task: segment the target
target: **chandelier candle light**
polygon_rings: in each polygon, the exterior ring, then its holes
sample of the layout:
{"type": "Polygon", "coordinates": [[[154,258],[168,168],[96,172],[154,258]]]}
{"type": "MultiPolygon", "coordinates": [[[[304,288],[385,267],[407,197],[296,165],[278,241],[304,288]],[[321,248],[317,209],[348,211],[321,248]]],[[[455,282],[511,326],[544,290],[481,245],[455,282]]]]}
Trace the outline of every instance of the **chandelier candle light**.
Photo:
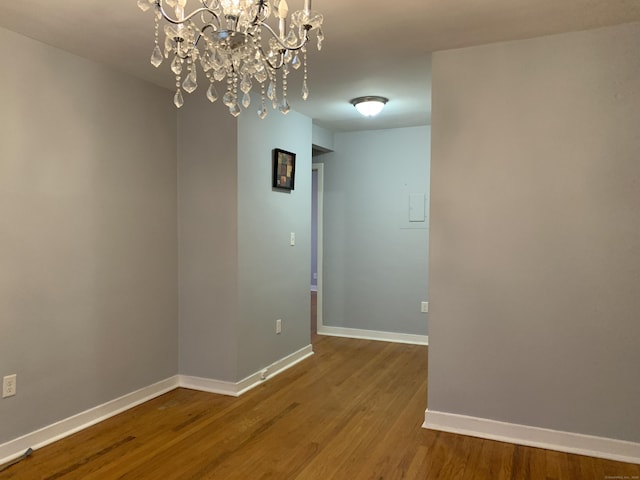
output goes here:
{"type": "Polygon", "coordinates": [[[240,104],[245,108],[249,107],[251,100],[250,93],[255,81],[259,85],[261,96],[261,105],[257,113],[261,119],[267,116],[267,98],[274,108],[285,114],[291,109],[287,100],[287,84],[290,68],[297,69],[303,67],[302,99],[306,100],[309,96],[306,46],[310,39],[309,32],[315,29],[318,51],[322,46],[324,36],[322,30],[323,15],[311,10],[311,0],[304,0],[304,8],[293,13],[288,23],[288,5],[286,0],[199,0],[201,6],[190,13],[185,15],[186,0],[138,0],[137,4],[144,12],[154,7],[155,29],[155,44],[150,61],[155,67],[159,67],[166,58],[172,57],[170,67],[176,78],[176,91],[173,102],[179,109],[184,103],[183,90],[191,94],[198,86],[197,67],[199,63],[209,85],[205,96],[213,103],[219,98],[216,82],[227,82],[222,100],[234,117],[240,114],[240,104]],[[160,23],[163,18],[166,23],[164,27],[164,49],[160,43],[160,23]],[[267,22],[271,16],[278,27],[278,34],[267,22]],[[165,6],[173,8],[175,17],[167,13],[165,6]],[[280,83],[280,99],[276,91],[280,83]]]}

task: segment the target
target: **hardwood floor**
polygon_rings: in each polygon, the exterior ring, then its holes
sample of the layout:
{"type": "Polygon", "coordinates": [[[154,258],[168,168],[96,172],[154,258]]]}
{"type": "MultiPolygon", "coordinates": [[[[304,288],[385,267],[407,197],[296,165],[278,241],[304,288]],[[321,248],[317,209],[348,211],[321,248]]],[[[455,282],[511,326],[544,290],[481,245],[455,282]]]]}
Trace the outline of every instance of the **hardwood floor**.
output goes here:
{"type": "Polygon", "coordinates": [[[422,429],[426,399],[427,347],[319,336],[314,343],[315,355],[239,398],[234,398],[182,389],[173,391],[33,453],[30,457],[0,473],[0,479],[84,479],[160,479],[325,480],[454,479],[495,480],[504,479],[581,480],[615,478],[640,479],[640,466],[484,440],[422,429]]]}

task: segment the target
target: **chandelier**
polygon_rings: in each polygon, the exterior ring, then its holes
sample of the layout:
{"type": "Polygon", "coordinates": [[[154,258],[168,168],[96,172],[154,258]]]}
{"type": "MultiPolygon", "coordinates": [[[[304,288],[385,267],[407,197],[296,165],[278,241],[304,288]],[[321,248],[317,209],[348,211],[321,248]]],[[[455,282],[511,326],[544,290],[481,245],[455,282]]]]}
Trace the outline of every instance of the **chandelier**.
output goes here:
{"type": "Polygon", "coordinates": [[[306,46],[310,39],[309,32],[316,29],[317,49],[321,49],[324,37],[322,28],[323,15],[311,10],[311,0],[304,0],[304,8],[293,13],[288,21],[288,5],[286,0],[198,0],[202,6],[185,15],[186,0],[138,0],[137,4],[144,12],[154,7],[155,29],[155,42],[150,61],[156,68],[171,57],[170,67],[176,78],[174,103],[178,109],[184,104],[183,92],[192,93],[198,86],[198,64],[208,83],[206,97],[213,103],[219,98],[217,86],[224,85],[222,101],[236,118],[241,113],[240,104],[246,109],[251,104],[251,90],[257,83],[261,97],[261,105],[258,111],[259,118],[266,118],[268,103],[285,114],[291,110],[287,98],[288,77],[292,68],[296,70],[303,68],[302,98],[306,100],[309,95],[306,46]],[[160,36],[160,22],[164,20],[164,43],[161,49],[160,36]],[[277,26],[278,32],[266,22],[271,18],[277,26]],[[164,6],[173,8],[175,16],[168,14],[164,6]]]}

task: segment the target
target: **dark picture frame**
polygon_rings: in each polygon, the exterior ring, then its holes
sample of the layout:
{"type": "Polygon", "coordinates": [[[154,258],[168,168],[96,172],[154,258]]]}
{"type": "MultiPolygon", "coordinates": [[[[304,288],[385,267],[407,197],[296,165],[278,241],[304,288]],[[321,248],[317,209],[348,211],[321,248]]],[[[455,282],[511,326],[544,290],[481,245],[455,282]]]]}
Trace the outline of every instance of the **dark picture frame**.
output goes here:
{"type": "Polygon", "coordinates": [[[278,148],[274,148],[272,154],[273,166],[272,187],[277,189],[288,190],[290,191],[294,189],[295,173],[295,164],[296,154],[278,148]]]}

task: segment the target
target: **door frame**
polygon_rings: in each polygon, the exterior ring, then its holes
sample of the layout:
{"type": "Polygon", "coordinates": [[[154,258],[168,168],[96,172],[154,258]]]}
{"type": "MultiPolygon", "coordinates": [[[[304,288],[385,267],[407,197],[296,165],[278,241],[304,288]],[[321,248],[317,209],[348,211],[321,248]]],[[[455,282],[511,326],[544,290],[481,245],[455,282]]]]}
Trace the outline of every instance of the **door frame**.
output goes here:
{"type": "Polygon", "coordinates": [[[317,237],[317,313],[317,327],[319,331],[323,324],[323,264],[323,204],[324,182],[324,164],[320,163],[312,163],[312,171],[317,171],[318,177],[317,200],[317,229],[316,233],[317,237]]]}

